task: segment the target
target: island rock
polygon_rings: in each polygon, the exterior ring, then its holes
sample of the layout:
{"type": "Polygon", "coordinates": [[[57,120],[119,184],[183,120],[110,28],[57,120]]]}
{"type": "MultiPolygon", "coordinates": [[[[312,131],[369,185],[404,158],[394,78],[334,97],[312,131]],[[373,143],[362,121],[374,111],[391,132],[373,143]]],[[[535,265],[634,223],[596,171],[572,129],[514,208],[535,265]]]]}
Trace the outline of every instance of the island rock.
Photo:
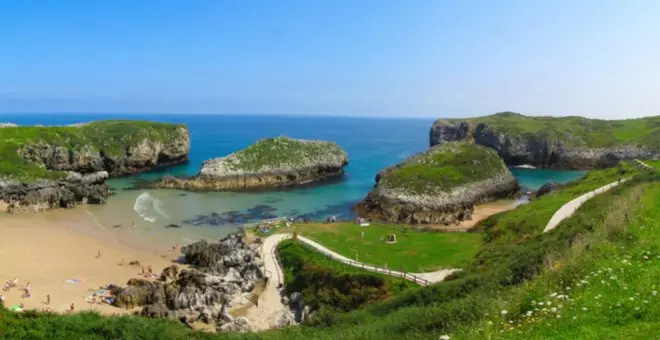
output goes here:
{"type": "Polygon", "coordinates": [[[261,139],[247,148],[226,156],[205,161],[201,167],[199,174],[191,178],[183,178],[167,177],[156,183],[151,184],[152,187],[191,190],[233,190],[266,189],[307,184],[339,177],[343,175],[343,169],[348,163],[347,153],[335,143],[326,141],[293,139],[286,137],[261,139]]]}
{"type": "Polygon", "coordinates": [[[360,215],[395,222],[413,224],[452,224],[471,218],[475,204],[511,195],[520,189],[518,183],[495,151],[489,148],[473,144],[453,142],[437,145],[394,166],[382,170],[376,177],[376,186],[361,203],[357,204],[356,209],[360,215]]]}
{"type": "Polygon", "coordinates": [[[531,117],[509,112],[505,112],[488,116],[469,119],[442,119],[435,122],[430,131],[430,145],[433,146],[444,142],[461,141],[487,146],[495,149],[508,165],[530,164],[537,167],[559,169],[580,169],[584,170],[615,166],[620,160],[645,159],[660,159],[660,116],[623,120],[599,120],[580,117],[531,117]]]}

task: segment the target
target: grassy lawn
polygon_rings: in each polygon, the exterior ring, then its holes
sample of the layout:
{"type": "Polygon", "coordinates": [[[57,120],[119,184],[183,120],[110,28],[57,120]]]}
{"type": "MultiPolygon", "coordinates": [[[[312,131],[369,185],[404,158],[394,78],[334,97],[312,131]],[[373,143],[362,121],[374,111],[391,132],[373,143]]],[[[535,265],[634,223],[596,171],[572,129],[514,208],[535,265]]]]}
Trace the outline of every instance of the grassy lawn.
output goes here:
{"type": "Polygon", "coordinates": [[[307,237],[342,255],[353,259],[357,256],[359,261],[384,267],[386,264],[389,269],[411,272],[419,272],[432,271],[444,268],[459,268],[468,263],[479,250],[481,245],[481,234],[471,233],[446,233],[417,231],[401,225],[393,227],[392,225],[373,223],[368,227],[361,227],[351,221],[331,224],[319,223],[297,224],[287,229],[298,231],[300,235],[307,237]],[[388,244],[380,239],[392,233],[396,234],[397,244],[388,244]]]}

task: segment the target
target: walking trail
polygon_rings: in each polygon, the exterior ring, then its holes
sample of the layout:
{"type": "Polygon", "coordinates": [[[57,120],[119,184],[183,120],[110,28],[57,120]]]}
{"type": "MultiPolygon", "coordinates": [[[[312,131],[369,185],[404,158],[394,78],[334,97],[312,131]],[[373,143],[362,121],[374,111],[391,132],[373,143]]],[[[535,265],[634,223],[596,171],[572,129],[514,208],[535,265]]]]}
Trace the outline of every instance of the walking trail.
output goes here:
{"type": "MultiPolygon", "coordinates": [[[[277,327],[282,316],[289,312],[289,307],[281,303],[281,289],[284,285],[284,278],[283,271],[276,254],[277,245],[284,240],[291,238],[291,234],[275,234],[264,239],[262,247],[264,267],[269,279],[263,292],[259,297],[258,304],[248,309],[246,316],[254,330],[263,330],[277,327]]],[[[327,256],[349,265],[380,273],[398,277],[403,277],[411,281],[424,285],[442,281],[450,274],[461,269],[445,269],[437,271],[424,273],[405,273],[382,268],[349,259],[307,238],[297,235],[298,240],[314,248],[327,256]]]]}
{"type": "Polygon", "coordinates": [[[546,226],[543,232],[548,232],[554,229],[565,219],[569,217],[584,203],[590,199],[598,194],[602,193],[628,180],[629,179],[623,179],[620,181],[614,182],[594,190],[582,195],[577,198],[572,200],[565,204],[559,209],[555,213],[550,220],[546,226]]]}

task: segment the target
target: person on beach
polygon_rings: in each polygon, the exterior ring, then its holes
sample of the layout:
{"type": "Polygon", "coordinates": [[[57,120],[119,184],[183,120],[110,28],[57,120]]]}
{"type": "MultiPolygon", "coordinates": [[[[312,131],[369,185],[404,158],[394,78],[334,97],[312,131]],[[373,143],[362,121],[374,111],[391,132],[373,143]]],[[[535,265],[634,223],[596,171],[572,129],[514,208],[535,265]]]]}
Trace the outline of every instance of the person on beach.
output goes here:
{"type": "Polygon", "coordinates": [[[95,304],[97,299],[97,295],[95,292],[92,296],[92,298],[91,303],[94,304],[95,304]]]}
{"type": "Polygon", "coordinates": [[[26,298],[30,298],[30,292],[31,286],[29,281],[28,281],[25,286],[24,289],[24,297],[26,298]]]}
{"type": "Polygon", "coordinates": [[[69,313],[73,313],[75,311],[75,307],[73,302],[72,302],[68,311],[69,313]]]}
{"type": "Polygon", "coordinates": [[[96,258],[99,259],[101,258],[101,251],[100,248],[97,252],[97,254],[96,258]]]}
{"type": "Polygon", "coordinates": [[[4,295],[0,295],[0,303],[4,303],[5,302],[5,298],[4,295]]]}
{"type": "Polygon", "coordinates": [[[51,301],[51,297],[50,294],[47,294],[46,297],[46,305],[50,305],[51,301]]]}

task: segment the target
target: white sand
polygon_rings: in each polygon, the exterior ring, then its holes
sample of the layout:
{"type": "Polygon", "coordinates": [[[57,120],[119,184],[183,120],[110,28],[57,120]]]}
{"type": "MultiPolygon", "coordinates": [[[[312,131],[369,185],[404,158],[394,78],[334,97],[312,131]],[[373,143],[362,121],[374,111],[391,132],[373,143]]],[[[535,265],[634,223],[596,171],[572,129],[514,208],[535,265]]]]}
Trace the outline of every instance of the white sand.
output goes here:
{"type": "Polygon", "coordinates": [[[64,312],[74,302],[76,311],[95,310],[104,314],[124,313],[128,311],[105,304],[89,304],[85,299],[93,294],[92,290],[110,283],[125,285],[128,279],[139,276],[141,269],[117,265],[123,260],[127,263],[135,259],[144,265],[151,265],[155,274],[170,265],[175,257],[174,253],[163,250],[159,253],[131,249],[116,242],[82,234],[67,226],[66,221],[67,214],[80,214],[80,209],[64,212],[14,216],[0,215],[0,285],[4,286],[4,282],[16,276],[19,280],[19,287],[0,293],[6,297],[5,306],[9,307],[24,302],[26,309],[38,309],[49,308],[56,312],[64,312]],[[28,280],[32,285],[31,298],[22,298],[23,288],[28,280]],[[77,277],[84,281],[78,284],[70,284],[63,281],[77,277]],[[45,302],[47,293],[51,295],[51,304],[47,306],[45,302]],[[101,258],[95,257],[100,249],[101,258]]]}

